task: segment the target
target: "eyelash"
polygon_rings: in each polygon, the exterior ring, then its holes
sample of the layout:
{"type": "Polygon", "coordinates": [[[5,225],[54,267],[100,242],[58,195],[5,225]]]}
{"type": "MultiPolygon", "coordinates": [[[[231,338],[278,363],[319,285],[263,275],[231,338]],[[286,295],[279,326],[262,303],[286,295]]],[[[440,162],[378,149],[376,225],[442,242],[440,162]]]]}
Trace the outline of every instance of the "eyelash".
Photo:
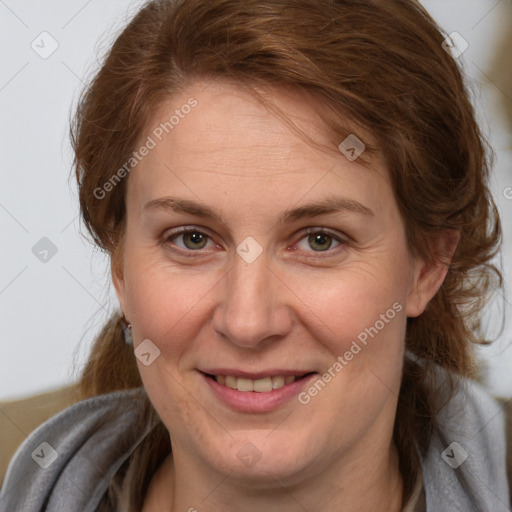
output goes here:
{"type": "MultiPolygon", "coordinates": [[[[180,236],[192,233],[197,233],[206,236],[210,241],[213,238],[207,233],[198,228],[190,227],[177,228],[174,232],[173,232],[165,236],[161,243],[167,247],[167,248],[178,255],[193,258],[201,257],[201,254],[197,255],[192,253],[200,253],[205,249],[192,250],[179,248],[171,247],[170,242],[180,236]]],[[[327,253],[327,256],[305,256],[305,258],[321,259],[326,257],[330,257],[342,250],[349,245],[349,241],[339,236],[324,228],[308,228],[303,233],[301,237],[294,245],[295,245],[311,234],[321,234],[328,235],[330,238],[339,243],[339,245],[332,249],[328,249],[324,251],[310,251],[319,254],[327,253]]]]}

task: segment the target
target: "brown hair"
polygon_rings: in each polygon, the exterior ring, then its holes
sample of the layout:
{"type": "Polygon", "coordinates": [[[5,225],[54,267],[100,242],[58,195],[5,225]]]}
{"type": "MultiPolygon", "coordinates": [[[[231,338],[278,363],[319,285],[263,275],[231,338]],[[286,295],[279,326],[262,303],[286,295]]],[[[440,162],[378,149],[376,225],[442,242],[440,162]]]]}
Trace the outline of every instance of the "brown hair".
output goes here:
{"type": "MultiPolygon", "coordinates": [[[[490,261],[498,250],[501,235],[499,217],[487,185],[489,170],[489,150],[480,132],[456,61],[441,47],[445,35],[418,2],[411,0],[155,0],[144,6],[115,41],[103,65],[80,100],[72,133],[82,218],[94,241],[110,255],[115,272],[120,270],[125,214],[124,192],[127,180],[122,180],[100,200],[96,193],[131,156],[157,105],[197,79],[227,78],[252,90],[262,84],[292,87],[319,101],[338,115],[325,120],[334,141],[341,142],[347,134],[347,121],[369,133],[388,165],[398,206],[404,219],[410,251],[434,258],[430,250],[429,238],[448,228],[460,231],[460,240],[444,283],[421,317],[407,319],[406,345],[413,357],[405,361],[393,436],[400,452],[400,467],[404,480],[404,503],[409,498],[419,466],[418,451],[426,452],[439,408],[439,393],[428,379],[435,364],[451,371],[452,393],[458,376],[475,376],[477,370],[471,343],[482,341],[477,328],[480,309],[493,286],[502,286],[501,273],[490,261]]],[[[80,382],[84,397],[142,385],[130,347],[123,344],[118,313],[98,336],[80,382]]],[[[138,479],[131,492],[131,506],[140,507],[151,475],[170,449],[161,420],[155,435],[136,451],[138,479]]]]}

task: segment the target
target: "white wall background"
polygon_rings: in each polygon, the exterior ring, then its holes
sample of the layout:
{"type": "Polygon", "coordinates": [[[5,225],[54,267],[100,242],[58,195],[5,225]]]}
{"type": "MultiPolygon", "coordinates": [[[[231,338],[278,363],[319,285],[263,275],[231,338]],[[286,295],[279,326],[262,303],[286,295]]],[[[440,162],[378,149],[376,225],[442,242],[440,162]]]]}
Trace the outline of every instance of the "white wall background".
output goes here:
{"type": "MultiPolygon", "coordinates": [[[[117,303],[109,279],[107,260],[80,233],[76,187],[70,176],[72,158],[68,138],[69,117],[83,84],[98,65],[99,57],[141,2],[121,0],[48,0],[41,2],[26,0],[0,0],[0,44],[2,59],[0,70],[0,247],[0,399],[13,398],[47,390],[73,381],[84,362],[93,337],[117,303]],[[31,250],[44,236],[50,240],[57,252],[52,256],[51,248],[45,263],[39,260],[31,250]],[[43,59],[31,46],[45,57],[56,43],[58,48],[49,56],[43,59]]],[[[497,394],[512,396],[512,205],[503,192],[512,185],[512,135],[500,115],[498,98],[499,84],[490,77],[491,60],[503,26],[512,23],[512,0],[423,0],[424,4],[447,32],[458,31],[470,45],[462,57],[467,74],[472,79],[475,101],[482,124],[496,152],[496,163],[493,190],[504,220],[504,252],[503,261],[507,291],[490,305],[489,328],[491,333],[497,334],[500,315],[504,309],[507,320],[504,331],[494,344],[481,352],[489,365],[488,385],[497,394]]]]}

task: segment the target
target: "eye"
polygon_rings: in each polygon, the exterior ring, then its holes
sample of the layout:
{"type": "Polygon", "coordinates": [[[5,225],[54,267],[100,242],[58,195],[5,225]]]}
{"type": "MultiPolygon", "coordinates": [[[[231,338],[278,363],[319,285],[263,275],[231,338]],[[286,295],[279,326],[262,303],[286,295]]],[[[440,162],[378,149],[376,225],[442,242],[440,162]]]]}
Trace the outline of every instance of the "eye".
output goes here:
{"type": "MultiPolygon", "coordinates": [[[[184,227],[176,230],[165,236],[162,243],[172,251],[184,255],[189,255],[194,252],[199,252],[204,249],[210,249],[217,246],[211,239],[211,236],[197,228],[191,227],[184,227]],[[208,241],[211,245],[208,248],[208,241]]],[[[327,252],[330,254],[338,252],[337,248],[343,249],[348,243],[348,241],[337,235],[331,233],[321,228],[311,228],[305,234],[292,248],[292,250],[300,249],[302,251],[318,253],[327,252]]]]}
{"type": "MultiPolygon", "coordinates": [[[[334,248],[347,244],[347,241],[345,241],[340,237],[330,233],[322,229],[313,228],[305,234],[295,246],[300,249],[306,251],[313,248],[313,252],[326,252],[333,249],[333,243],[336,244],[334,248]]],[[[338,251],[330,251],[334,253],[338,251]]]]}
{"type": "Polygon", "coordinates": [[[164,243],[171,243],[179,248],[178,252],[195,251],[205,249],[209,239],[210,239],[209,235],[195,228],[183,228],[170,234],[164,238],[164,243]],[[181,239],[182,241],[182,245],[175,242],[181,239]]]}

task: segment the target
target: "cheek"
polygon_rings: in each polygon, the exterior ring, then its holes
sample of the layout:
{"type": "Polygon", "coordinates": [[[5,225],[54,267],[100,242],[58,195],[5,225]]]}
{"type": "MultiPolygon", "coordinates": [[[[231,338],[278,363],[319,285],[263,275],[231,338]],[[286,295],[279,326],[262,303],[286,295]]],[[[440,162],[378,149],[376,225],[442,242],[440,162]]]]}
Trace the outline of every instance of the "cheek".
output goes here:
{"type": "Polygon", "coordinates": [[[209,294],[214,291],[215,287],[222,275],[216,272],[196,272],[190,269],[180,269],[161,261],[154,261],[150,256],[142,254],[129,257],[125,261],[126,297],[128,305],[129,317],[134,327],[133,331],[135,344],[147,338],[155,342],[165,357],[167,352],[174,357],[191,346],[201,325],[200,314],[209,306],[210,300],[209,294]]]}
{"type": "MultiPolygon", "coordinates": [[[[341,354],[350,349],[351,341],[370,339],[375,327],[384,334],[396,329],[398,322],[394,318],[399,312],[394,304],[404,305],[407,285],[403,270],[405,262],[397,257],[393,262],[378,260],[356,263],[347,268],[324,270],[317,269],[298,272],[289,269],[279,276],[293,293],[282,298],[311,334],[329,348],[331,353],[341,354]]],[[[148,338],[158,343],[164,352],[170,344],[174,354],[180,347],[192,344],[198,331],[215,311],[215,305],[225,300],[216,293],[216,285],[222,285],[223,272],[216,270],[180,268],[161,261],[154,261],[142,252],[138,255],[133,253],[125,261],[126,294],[128,316],[134,326],[134,337],[136,341],[148,338]]]]}
{"type": "Polygon", "coordinates": [[[350,268],[334,271],[321,277],[313,273],[309,275],[305,274],[293,279],[289,277],[290,287],[303,304],[304,318],[308,319],[308,329],[318,340],[322,340],[332,354],[340,355],[349,350],[353,341],[359,341],[361,346],[378,336],[382,338],[402,339],[405,322],[404,314],[407,291],[407,278],[401,269],[401,265],[385,265],[381,263],[355,265],[350,268]]]}
{"type": "MultiPolygon", "coordinates": [[[[404,301],[406,294],[405,279],[401,283],[397,274],[377,274],[372,278],[368,272],[364,280],[360,274],[348,274],[332,283],[330,287],[324,287],[321,293],[309,294],[308,305],[310,322],[308,328],[311,337],[323,345],[329,354],[322,375],[298,397],[303,405],[311,404],[320,412],[321,421],[335,425],[341,439],[350,439],[374,423],[382,410],[394,401],[399,392],[401,380],[406,321],[404,301]]],[[[394,409],[390,405],[388,414],[391,422],[394,409]]],[[[308,283],[303,281],[304,293],[308,283]]]]}

